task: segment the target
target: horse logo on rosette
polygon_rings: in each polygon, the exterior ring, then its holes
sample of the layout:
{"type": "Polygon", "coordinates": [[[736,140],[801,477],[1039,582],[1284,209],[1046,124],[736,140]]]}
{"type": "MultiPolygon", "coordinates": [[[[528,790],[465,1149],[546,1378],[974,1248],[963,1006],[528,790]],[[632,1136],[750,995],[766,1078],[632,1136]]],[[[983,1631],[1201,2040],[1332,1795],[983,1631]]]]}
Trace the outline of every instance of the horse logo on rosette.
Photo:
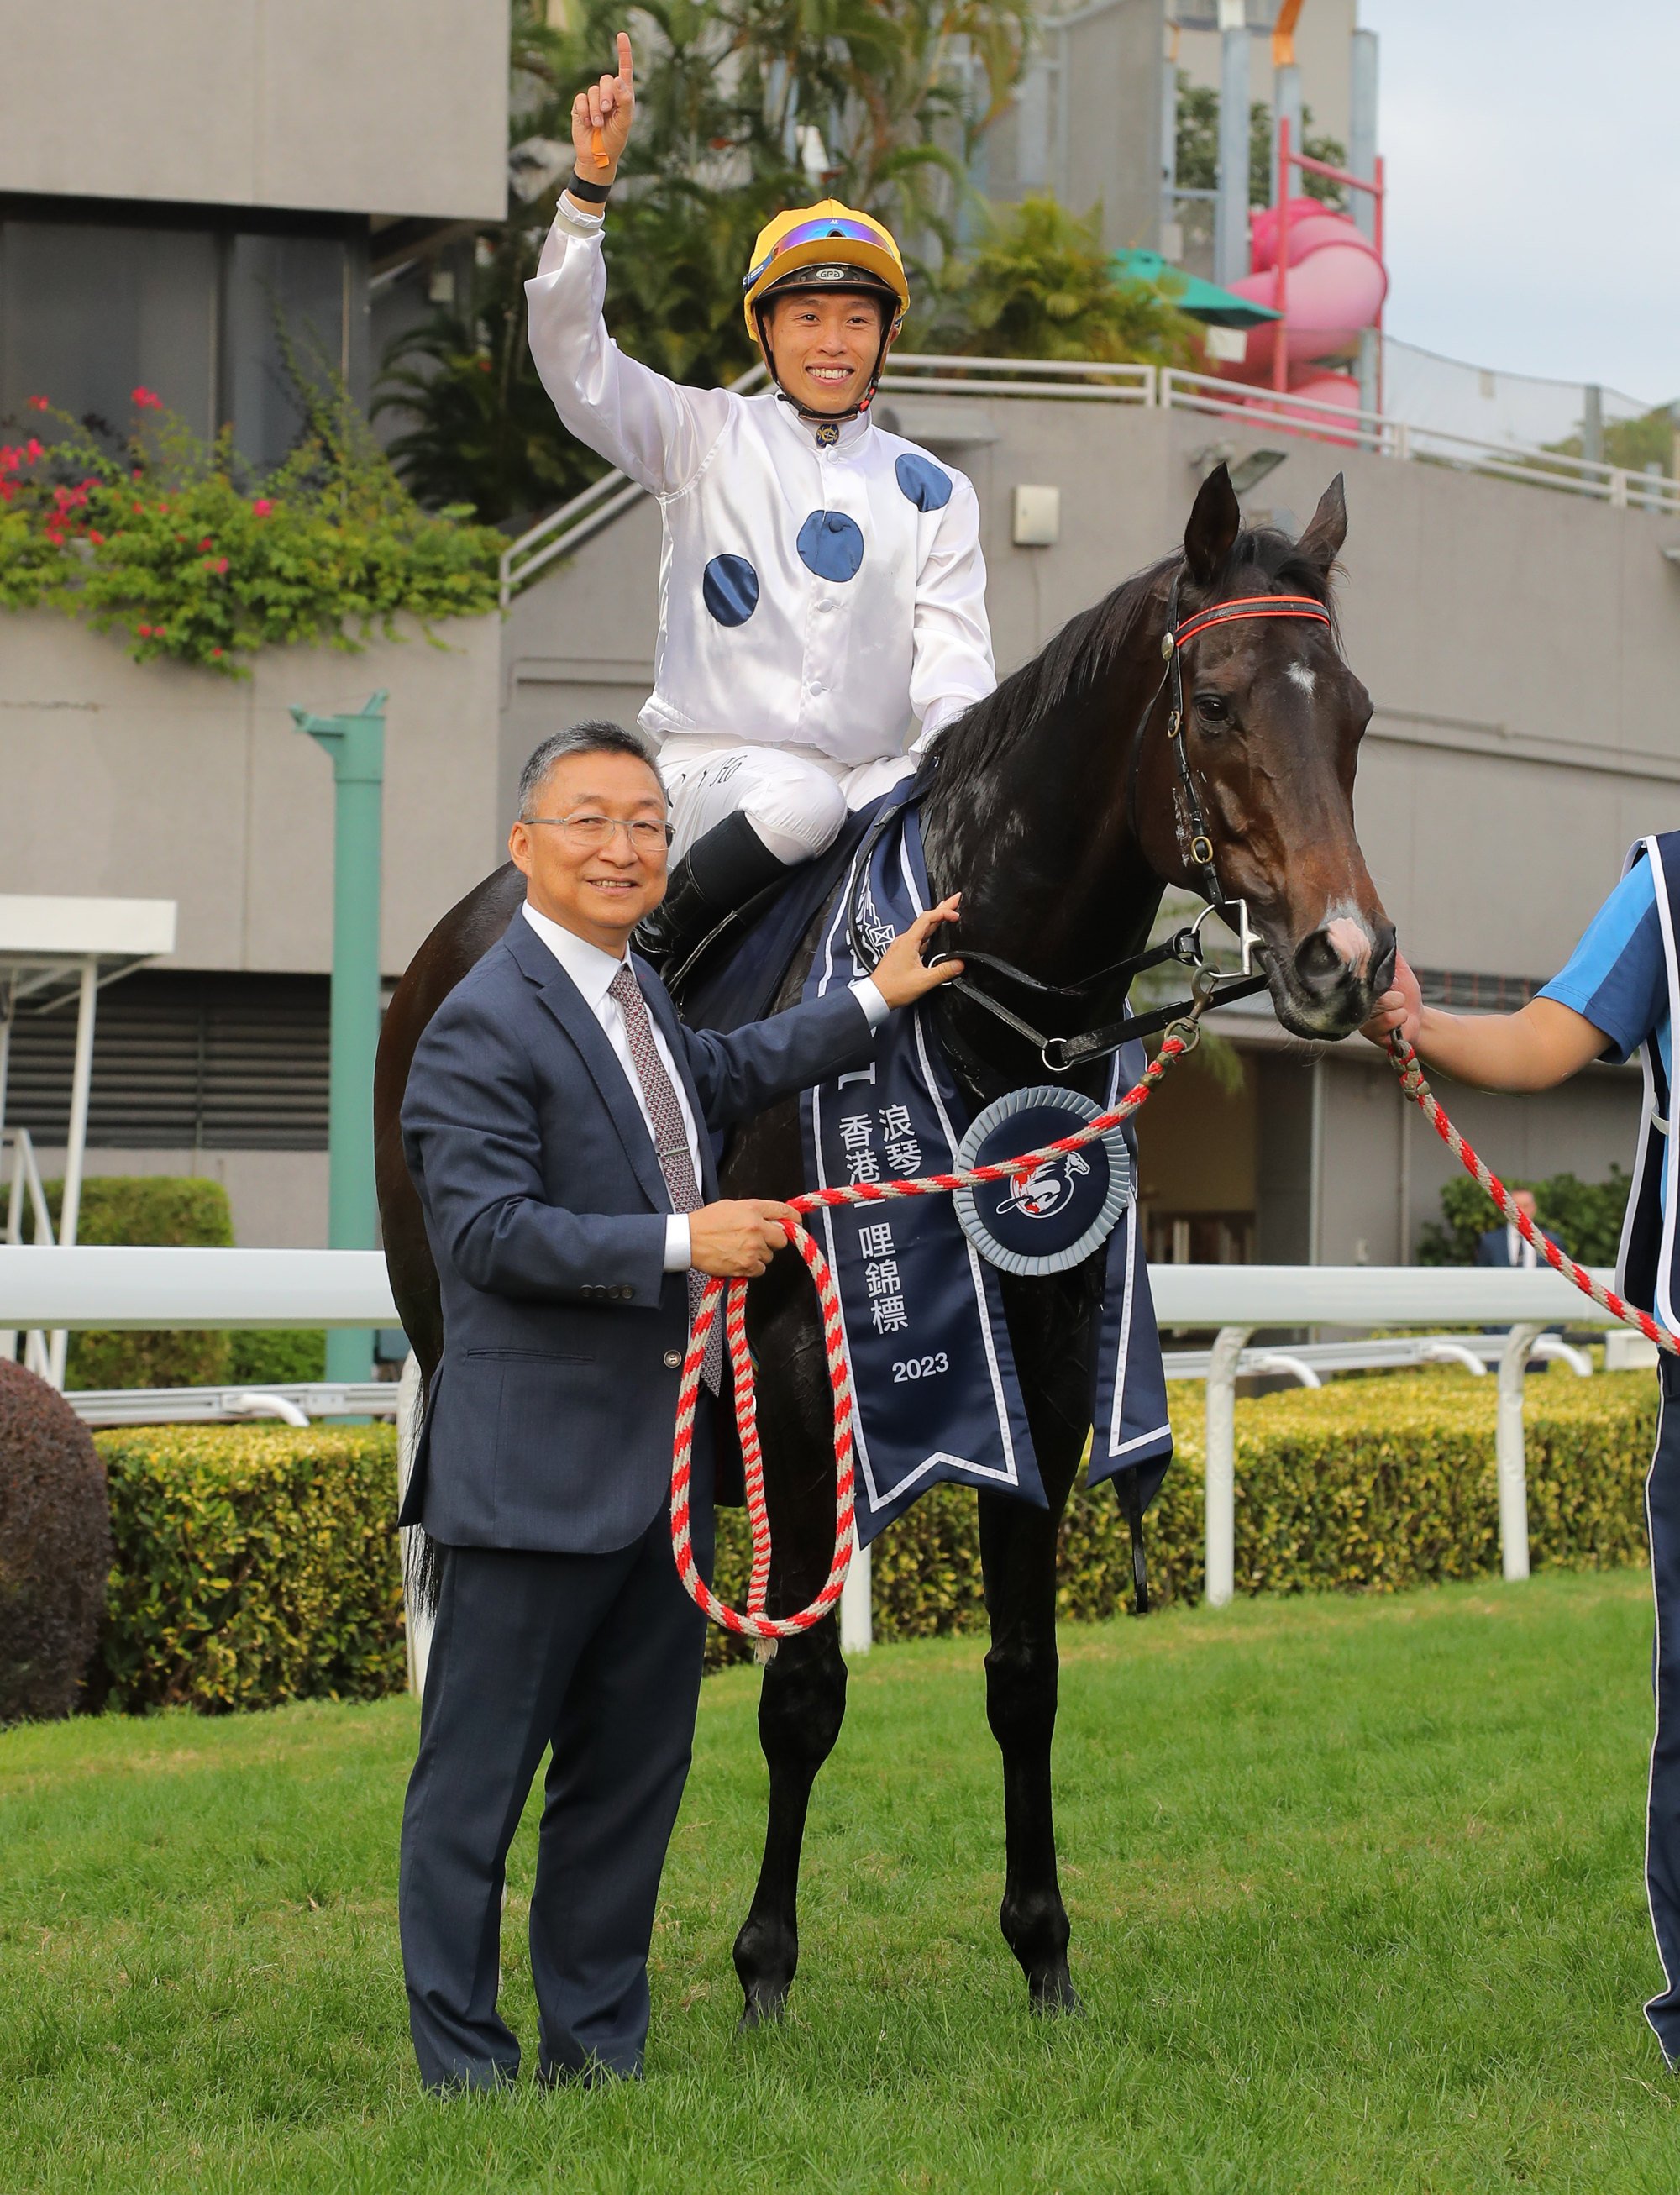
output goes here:
{"type": "Polygon", "coordinates": [[[1015,1184],[1014,1190],[998,1205],[998,1212],[1014,1213],[1030,1220],[1049,1219],[1062,1211],[1073,1198],[1077,1177],[1088,1176],[1091,1170],[1089,1162],[1077,1150],[1044,1162],[1015,1184]]]}
{"type": "MultiPolygon", "coordinates": [[[[1016,1177],[959,1190],[953,1199],[958,1221],[980,1255],[1002,1270],[1025,1276],[1060,1271],[1085,1260],[1100,1247],[1130,1204],[1133,1192],[1132,1161],[1122,1128],[1117,1126],[1084,1146],[1048,1155],[1016,1177]]],[[[1059,1142],[1095,1118],[1102,1109],[1092,1099],[1056,1085],[1014,1091],[994,1101],[977,1115],[957,1146],[958,1169],[1002,1164],[1059,1142]]]]}

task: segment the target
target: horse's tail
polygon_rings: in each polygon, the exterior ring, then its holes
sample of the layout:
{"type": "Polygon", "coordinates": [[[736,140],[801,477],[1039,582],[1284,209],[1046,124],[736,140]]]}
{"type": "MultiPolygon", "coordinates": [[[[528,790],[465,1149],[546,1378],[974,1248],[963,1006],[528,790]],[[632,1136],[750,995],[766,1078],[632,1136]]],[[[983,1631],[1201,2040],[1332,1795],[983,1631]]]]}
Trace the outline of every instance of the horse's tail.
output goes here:
{"type": "MultiPolygon", "coordinates": [[[[440,1562],[436,1544],[421,1526],[401,1527],[403,1592],[411,1646],[411,1665],[417,1687],[423,1678],[426,1645],[418,1634],[429,1633],[437,1611],[440,1589],[440,1562]]],[[[399,1513],[407,1494],[428,1400],[426,1379],[417,1352],[411,1351],[405,1363],[399,1388],[397,1414],[397,1492],[399,1513]]]]}

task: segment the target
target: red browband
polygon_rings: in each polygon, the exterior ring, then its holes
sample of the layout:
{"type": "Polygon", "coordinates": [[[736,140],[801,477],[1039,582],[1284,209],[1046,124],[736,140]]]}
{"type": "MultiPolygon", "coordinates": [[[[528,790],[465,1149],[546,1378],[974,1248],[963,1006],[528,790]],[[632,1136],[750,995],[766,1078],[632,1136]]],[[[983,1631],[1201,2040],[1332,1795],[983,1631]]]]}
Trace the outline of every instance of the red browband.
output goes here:
{"type": "Polygon", "coordinates": [[[1189,619],[1170,637],[1174,645],[1181,649],[1188,641],[1211,626],[1227,622],[1258,619],[1295,618],[1331,624],[1330,614],[1323,605],[1313,598],[1287,596],[1269,596],[1228,600],[1213,606],[1189,619]]]}

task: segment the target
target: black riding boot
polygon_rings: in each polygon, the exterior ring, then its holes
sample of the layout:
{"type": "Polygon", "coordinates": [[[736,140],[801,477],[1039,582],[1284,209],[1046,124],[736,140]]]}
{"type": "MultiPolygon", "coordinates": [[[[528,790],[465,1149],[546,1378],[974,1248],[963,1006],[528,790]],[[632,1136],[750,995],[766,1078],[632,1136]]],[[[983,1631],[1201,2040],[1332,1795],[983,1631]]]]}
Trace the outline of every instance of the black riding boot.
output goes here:
{"type": "Polygon", "coordinates": [[[746,814],[738,810],[698,839],[670,873],[665,899],[639,923],[633,940],[636,948],[666,974],[674,974],[703,939],[730,913],[780,878],[790,867],[766,846],[746,814]]]}

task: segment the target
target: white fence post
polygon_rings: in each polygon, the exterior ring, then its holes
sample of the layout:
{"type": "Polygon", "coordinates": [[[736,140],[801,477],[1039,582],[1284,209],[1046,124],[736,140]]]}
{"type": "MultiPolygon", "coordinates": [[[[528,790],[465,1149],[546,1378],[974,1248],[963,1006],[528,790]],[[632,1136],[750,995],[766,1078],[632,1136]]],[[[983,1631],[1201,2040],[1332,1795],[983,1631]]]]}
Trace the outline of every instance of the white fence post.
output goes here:
{"type": "Polygon", "coordinates": [[[869,1652],[872,1646],[872,1563],[870,1548],[857,1543],[854,1526],[853,1558],[842,1588],[839,1611],[840,1642],[843,1653],[849,1656],[869,1652]]]}
{"type": "Polygon", "coordinates": [[[1211,1351],[1205,1390],[1205,1599],[1210,1607],[1228,1605],[1234,1594],[1234,1386],[1239,1362],[1253,1329],[1248,1326],[1225,1326],[1219,1330],[1211,1351]]]}
{"type": "Polygon", "coordinates": [[[1523,1415],[1523,1398],[1527,1363],[1533,1345],[1543,1329],[1537,1323],[1525,1322],[1512,1327],[1499,1360],[1496,1452],[1499,1526],[1503,1574],[1507,1581],[1527,1579],[1530,1573],[1523,1415]]]}

